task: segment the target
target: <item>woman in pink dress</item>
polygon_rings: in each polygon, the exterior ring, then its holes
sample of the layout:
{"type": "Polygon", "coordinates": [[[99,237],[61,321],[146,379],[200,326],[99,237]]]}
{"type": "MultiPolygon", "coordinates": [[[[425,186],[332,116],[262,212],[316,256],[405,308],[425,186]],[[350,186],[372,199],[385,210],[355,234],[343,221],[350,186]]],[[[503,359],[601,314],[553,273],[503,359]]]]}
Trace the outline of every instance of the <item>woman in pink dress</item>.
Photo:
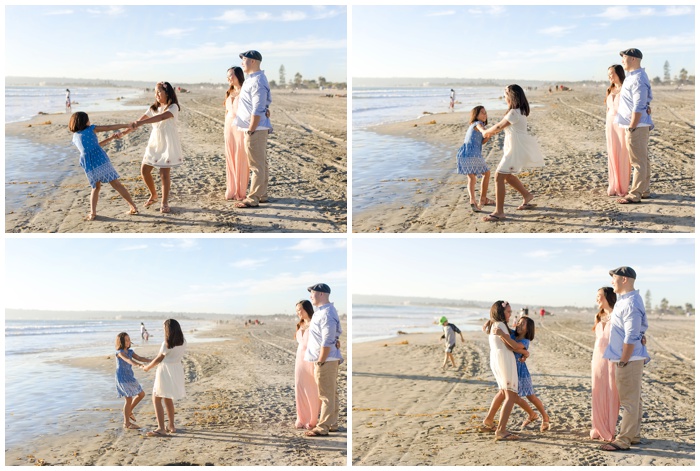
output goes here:
{"type": "Polygon", "coordinates": [[[608,196],[626,196],[629,187],[630,177],[630,162],[625,140],[625,130],[614,123],[618,108],[622,83],[625,79],[625,73],[622,65],[614,65],[608,68],[608,77],[610,81],[606,96],[606,135],[608,158],[609,179],[608,196]]]}
{"type": "Polygon", "coordinates": [[[230,86],[226,93],[225,105],[226,113],[224,131],[226,166],[226,189],[225,198],[239,201],[245,198],[248,185],[249,173],[249,167],[248,160],[244,145],[244,136],[243,131],[239,131],[234,122],[238,107],[240,89],[245,79],[242,68],[235,66],[227,70],[227,79],[230,86]]]}
{"type": "Polygon", "coordinates": [[[596,301],[599,307],[594,327],[596,338],[592,359],[592,427],[590,433],[591,439],[600,439],[606,441],[612,441],[615,435],[620,403],[615,381],[615,371],[613,363],[602,357],[609,343],[611,328],[610,316],[616,301],[616,296],[612,287],[604,287],[598,290],[596,301]]]}
{"type": "Polygon", "coordinates": [[[314,312],[312,304],[309,300],[301,300],[296,305],[296,313],[299,319],[295,336],[298,343],[295,364],[295,396],[297,415],[295,426],[299,428],[312,429],[317,425],[320,409],[320,403],[318,389],[314,375],[314,363],[303,359],[307,348],[309,333],[308,328],[314,312]]]}

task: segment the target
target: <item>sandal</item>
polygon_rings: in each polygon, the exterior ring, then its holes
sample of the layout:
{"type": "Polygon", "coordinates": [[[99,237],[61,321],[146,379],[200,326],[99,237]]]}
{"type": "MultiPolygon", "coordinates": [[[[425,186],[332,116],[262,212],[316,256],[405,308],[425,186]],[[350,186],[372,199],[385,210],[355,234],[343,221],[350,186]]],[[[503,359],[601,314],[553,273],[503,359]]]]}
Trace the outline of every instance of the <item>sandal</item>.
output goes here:
{"type": "Polygon", "coordinates": [[[161,206],[160,211],[162,213],[170,213],[171,211],[170,207],[166,204],[165,204],[161,206]]]}
{"type": "Polygon", "coordinates": [[[516,208],[518,210],[529,210],[534,209],[537,205],[538,204],[528,202],[521,205],[516,208]]]}
{"type": "Polygon", "coordinates": [[[145,434],[149,437],[168,437],[168,435],[162,431],[156,430],[152,430],[154,431],[150,431],[145,434]]]}
{"type": "Polygon", "coordinates": [[[471,208],[472,212],[480,212],[480,208],[474,203],[470,203],[471,208]]]}
{"type": "Polygon", "coordinates": [[[129,423],[131,424],[123,424],[123,428],[128,429],[134,429],[132,430],[140,429],[141,427],[134,423],[129,423]]]}
{"type": "Polygon", "coordinates": [[[478,433],[490,433],[495,432],[497,428],[495,424],[492,423],[490,426],[486,424],[482,423],[482,424],[478,426],[476,430],[477,430],[478,433]]]}
{"type": "Polygon", "coordinates": [[[492,214],[489,215],[484,217],[481,219],[485,222],[495,222],[504,221],[506,218],[506,216],[499,216],[492,214]]]}
{"type": "Polygon", "coordinates": [[[518,440],[521,438],[517,435],[513,434],[509,432],[506,432],[506,434],[501,436],[501,435],[496,434],[495,437],[495,441],[509,441],[518,440]]]}
{"type": "MultiPolygon", "coordinates": [[[[537,415],[533,416],[535,417],[529,417],[525,419],[521,426],[521,429],[525,429],[529,424],[533,423],[538,420],[539,416],[537,415]]],[[[543,425],[541,426],[544,426],[544,422],[543,425]]]]}
{"type": "Polygon", "coordinates": [[[605,451],[626,451],[629,449],[623,448],[618,445],[613,441],[613,442],[606,443],[600,446],[599,449],[605,451]]]}
{"type": "Polygon", "coordinates": [[[310,437],[315,437],[326,436],[329,434],[323,434],[318,432],[314,430],[310,430],[306,432],[305,431],[305,436],[310,437]]]}
{"type": "Polygon", "coordinates": [[[495,201],[491,199],[487,198],[485,200],[481,200],[480,203],[482,207],[488,205],[495,205],[495,201]]]}
{"type": "Polygon", "coordinates": [[[95,214],[89,214],[83,219],[86,221],[92,221],[96,219],[97,215],[95,214]]]}
{"type": "Polygon", "coordinates": [[[136,208],[132,208],[125,214],[130,215],[135,215],[139,214],[138,210],[136,208]]]}
{"type": "Polygon", "coordinates": [[[543,421],[540,428],[540,431],[543,432],[550,430],[550,422],[548,421],[543,421]]]}
{"type": "Polygon", "coordinates": [[[150,198],[144,203],[144,207],[148,208],[149,207],[157,203],[157,197],[155,198],[150,198]]]}

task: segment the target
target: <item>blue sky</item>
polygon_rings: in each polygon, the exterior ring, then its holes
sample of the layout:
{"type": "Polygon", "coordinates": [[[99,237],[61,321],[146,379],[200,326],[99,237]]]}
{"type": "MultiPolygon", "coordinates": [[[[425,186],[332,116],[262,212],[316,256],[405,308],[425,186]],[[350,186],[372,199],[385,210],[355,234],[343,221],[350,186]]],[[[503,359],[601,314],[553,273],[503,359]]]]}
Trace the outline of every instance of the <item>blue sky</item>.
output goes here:
{"type": "Polygon", "coordinates": [[[5,76],[56,77],[141,80],[148,81],[168,80],[172,82],[225,82],[227,69],[233,65],[240,65],[238,54],[250,49],[257,49],[263,56],[262,66],[270,80],[278,80],[280,65],[284,65],[288,81],[298,72],[305,78],[316,79],[323,75],[328,81],[345,82],[347,73],[347,14],[345,6],[172,6],[5,6],[5,76]]]}
{"type": "Polygon", "coordinates": [[[347,313],[347,269],[346,240],[331,238],[317,239],[263,238],[249,239],[219,238],[5,238],[6,272],[5,307],[42,310],[145,311],[267,315],[283,313],[293,314],[297,300],[308,298],[307,287],[323,281],[332,288],[331,299],[340,313],[347,313]]]}
{"type": "Polygon", "coordinates": [[[464,6],[354,6],[352,10],[352,39],[351,76],[356,77],[439,77],[462,78],[525,79],[548,81],[606,80],[608,66],[620,62],[619,51],[632,47],[640,49],[644,55],[642,63],[650,77],[663,77],[663,63],[669,61],[672,77],[684,68],[694,76],[695,39],[694,6],[464,6]]]}
{"type": "Polygon", "coordinates": [[[695,259],[693,238],[616,238],[439,238],[357,239],[353,241],[352,268],[352,293],[428,297],[490,301],[501,299],[533,305],[593,307],[597,289],[610,283],[609,270],[626,264],[637,271],[636,287],[643,294],[650,289],[654,307],[664,297],[673,305],[695,304],[695,259]]]}

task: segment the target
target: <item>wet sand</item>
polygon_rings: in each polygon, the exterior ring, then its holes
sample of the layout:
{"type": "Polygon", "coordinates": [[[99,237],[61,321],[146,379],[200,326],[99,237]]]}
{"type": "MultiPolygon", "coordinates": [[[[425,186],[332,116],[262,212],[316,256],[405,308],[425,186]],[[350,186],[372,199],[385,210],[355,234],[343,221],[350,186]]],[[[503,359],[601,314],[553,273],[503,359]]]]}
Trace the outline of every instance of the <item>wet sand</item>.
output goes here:
{"type": "MultiPolygon", "coordinates": [[[[605,124],[604,88],[577,88],[573,91],[550,94],[541,88],[537,91],[526,91],[532,107],[528,120],[529,130],[537,139],[545,156],[545,167],[518,175],[526,188],[535,195],[536,210],[515,211],[522,199],[516,191],[507,186],[505,205],[506,221],[494,223],[482,222],[482,217],[493,211],[495,206],[487,206],[479,214],[470,210],[466,176],[457,174],[455,157],[434,164],[443,170],[440,179],[408,178],[400,182],[387,182],[399,188],[400,196],[391,203],[379,201],[370,209],[353,214],[353,232],[439,232],[462,233],[504,232],[515,233],[584,233],[599,232],[638,233],[695,232],[695,87],[679,90],[655,86],[652,113],[656,128],[651,133],[649,149],[652,173],[651,188],[653,198],[636,205],[620,205],[607,195],[608,175],[605,124]]],[[[469,113],[461,112],[428,115],[413,121],[376,126],[370,131],[417,140],[453,149],[455,155],[465,136],[469,113]]],[[[484,146],[483,154],[493,173],[501,158],[504,134],[500,132],[484,146]]],[[[502,120],[504,111],[489,112],[489,125],[502,120]]],[[[493,174],[487,196],[495,198],[493,174]]]]}
{"type": "MultiPolygon", "coordinates": [[[[222,465],[268,465],[287,466],[306,465],[345,466],[347,458],[347,361],[341,365],[339,375],[340,431],[326,437],[310,438],[303,436],[303,431],[295,429],[294,364],[297,344],[293,338],[295,319],[290,316],[265,321],[264,325],[245,328],[242,319],[219,325],[214,334],[227,340],[218,342],[189,344],[184,361],[187,398],[175,402],[177,433],[166,438],[147,438],[146,432],[155,428],[155,416],[150,398],[155,372],[134,371],[147,395],[134,413],[142,430],[126,430],[122,428],[121,408],[103,408],[95,410],[76,410],[66,421],[63,433],[41,437],[5,451],[5,465],[34,465],[109,466],[222,465]]],[[[68,361],[75,368],[90,368],[97,374],[114,375],[114,356],[68,361]]],[[[137,353],[147,357],[156,356],[161,342],[153,342],[147,347],[134,348],[137,353]]],[[[341,338],[343,355],[347,358],[345,333],[341,338]]]]}
{"type": "MultiPolygon", "coordinates": [[[[68,177],[55,187],[45,182],[31,182],[31,192],[20,210],[5,212],[5,232],[58,232],[137,233],[232,232],[256,233],[267,232],[326,233],[344,233],[347,225],[347,98],[337,96],[329,97],[318,91],[295,92],[273,90],[272,121],[275,132],[268,138],[269,186],[270,202],[255,209],[237,209],[233,201],[225,200],[225,163],[223,137],[224,112],[223,103],[224,90],[195,90],[177,95],[182,106],[178,125],[185,161],[183,165],[172,170],[171,214],[160,214],[158,203],[145,210],[142,205],[148,198],[148,191],[140,176],[140,165],[151,127],[145,126],[119,140],[112,141],[104,147],[121,178],[140,209],[140,215],[125,215],[128,205],[109,185],[103,185],[98,206],[98,219],[89,223],[82,220],[89,211],[90,188],[84,173],[78,164],[79,152],[73,147],[74,160],[68,177]]],[[[67,127],[69,114],[41,115],[28,122],[6,124],[6,136],[19,137],[43,144],[69,146],[72,136],[67,127]]],[[[153,101],[151,93],[143,94],[143,111],[127,111],[90,113],[91,122],[100,126],[137,120],[153,101]]],[[[27,184],[26,179],[6,181],[6,185],[27,184]]],[[[159,178],[154,170],[156,185],[160,191],[159,178]]],[[[99,135],[101,140],[113,133],[99,135]]]]}
{"type": "Polygon", "coordinates": [[[480,332],[464,332],[466,343],[458,342],[454,353],[458,368],[442,372],[443,349],[437,334],[403,335],[393,340],[353,344],[352,419],[352,465],[465,466],[497,465],[552,466],[596,465],[659,466],[693,466],[695,462],[695,351],[694,318],[649,318],[648,347],[652,361],[645,367],[643,388],[644,416],[642,427],[642,444],[624,452],[604,452],[597,449],[600,442],[589,440],[590,421],[591,355],[595,337],[591,330],[594,313],[548,316],[542,324],[539,320],[528,363],[535,390],[551,418],[551,431],[539,432],[539,422],[520,432],[526,414],[516,406],[509,421],[509,429],[521,435],[521,441],[495,442],[492,434],[477,433],[476,429],[485,416],[497,388],[489,364],[488,337],[480,332]]]}

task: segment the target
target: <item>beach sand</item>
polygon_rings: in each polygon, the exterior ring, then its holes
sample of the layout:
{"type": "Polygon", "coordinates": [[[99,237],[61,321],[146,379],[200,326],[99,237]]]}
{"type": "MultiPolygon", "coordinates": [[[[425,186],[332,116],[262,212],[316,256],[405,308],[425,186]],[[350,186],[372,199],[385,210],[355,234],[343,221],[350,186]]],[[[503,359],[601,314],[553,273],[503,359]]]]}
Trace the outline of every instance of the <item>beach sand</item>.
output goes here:
{"type": "MultiPolygon", "coordinates": [[[[489,232],[542,233],[637,232],[645,233],[694,232],[695,222],[695,103],[694,86],[681,90],[659,87],[653,88],[652,116],[656,126],[651,135],[649,147],[652,173],[651,188],[653,198],[636,205],[620,205],[607,195],[608,175],[605,127],[604,88],[578,88],[569,92],[549,93],[542,87],[536,91],[525,91],[532,107],[528,122],[530,132],[537,138],[545,156],[545,167],[518,175],[526,188],[535,195],[536,210],[516,211],[523,198],[511,187],[507,186],[505,203],[506,221],[494,223],[483,222],[482,217],[493,211],[495,206],[487,206],[479,214],[470,210],[466,176],[457,174],[454,157],[433,164],[443,172],[441,178],[408,178],[401,182],[403,193],[391,203],[377,202],[371,209],[353,214],[353,232],[432,232],[477,233],[489,232]]],[[[469,111],[428,115],[413,121],[381,125],[369,129],[377,133],[405,137],[453,149],[455,156],[465,136],[469,115],[469,111]]],[[[484,146],[484,157],[494,173],[501,158],[504,133],[500,133],[484,146]]],[[[500,121],[506,112],[489,110],[489,126],[500,121]]],[[[496,198],[492,172],[488,193],[490,198],[496,198]]]]}
{"type": "Polygon", "coordinates": [[[479,434],[476,429],[485,416],[497,389],[489,364],[488,337],[480,332],[465,332],[465,344],[458,340],[454,355],[459,369],[442,370],[443,348],[437,334],[402,335],[396,339],[353,345],[352,412],[352,465],[523,465],[530,466],[615,465],[647,466],[652,465],[694,465],[695,441],[694,318],[649,318],[648,345],[652,360],[644,370],[642,444],[624,452],[604,452],[596,449],[600,443],[589,440],[590,414],[590,360],[595,337],[591,330],[593,315],[564,314],[546,318],[543,326],[539,321],[528,362],[535,390],[551,418],[551,431],[539,432],[539,421],[520,434],[520,426],[527,415],[516,406],[509,422],[509,429],[521,435],[521,441],[495,442],[493,434],[479,434]]]}
{"type": "MultiPolygon", "coordinates": [[[[148,198],[148,191],[140,176],[140,167],[151,126],[144,126],[120,140],[110,141],[105,149],[140,210],[140,215],[127,216],[128,204],[108,185],[103,185],[98,206],[98,220],[88,223],[82,220],[89,211],[90,186],[79,164],[79,152],[73,147],[74,157],[69,176],[55,188],[45,182],[10,181],[5,184],[30,184],[32,192],[21,209],[13,212],[6,210],[6,232],[96,232],[100,233],[245,232],[306,232],[341,233],[347,231],[347,101],[346,97],[328,97],[320,91],[289,92],[273,90],[272,121],[275,132],[268,138],[269,186],[270,202],[255,209],[236,209],[233,201],[225,201],[225,164],[223,134],[224,115],[223,102],[224,90],[196,90],[177,95],[182,106],[178,126],[185,158],[184,165],[172,170],[171,213],[166,215],[159,213],[159,203],[146,209],[141,206],[148,198]]],[[[5,125],[6,136],[21,137],[38,143],[69,146],[72,136],[67,127],[69,114],[40,115],[29,122],[13,123],[5,125]]],[[[150,91],[135,103],[143,103],[143,110],[89,113],[92,124],[104,125],[135,121],[154,100],[150,91]]],[[[160,192],[160,180],[156,169],[153,173],[160,192]]],[[[113,133],[99,135],[102,140],[113,133]]]]}
{"type": "MultiPolygon", "coordinates": [[[[142,430],[126,430],[122,428],[121,399],[119,407],[75,411],[64,426],[65,432],[54,436],[43,436],[5,451],[5,465],[30,465],[42,462],[47,465],[135,465],[142,466],[179,464],[206,465],[345,465],[347,460],[347,361],[341,365],[339,375],[340,431],[326,437],[308,438],[295,428],[294,369],[296,342],[293,338],[295,321],[291,316],[277,320],[264,318],[264,325],[245,328],[243,319],[227,324],[220,324],[214,334],[227,340],[218,342],[190,343],[184,360],[187,398],[175,402],[177,434],[167,438],[146,438],[146,432],[155,428],[155,416],[150,398],[155,372],[135,371],[136,376],[147,395],[134,413],[142,430]]],[[[93,368],[96,374],[114,375],[114,356],[68,361],[76,368],[93,368]]],[[[148,357],[156,357],[161,342],[152,342],[148,347],[134,346],[136,353],[148,357]]],[[[343,333],[341,350],[346,358],[346,337],[343,333]]],[[[185,332],[186,339],[193,334],[185,332]]]]}

